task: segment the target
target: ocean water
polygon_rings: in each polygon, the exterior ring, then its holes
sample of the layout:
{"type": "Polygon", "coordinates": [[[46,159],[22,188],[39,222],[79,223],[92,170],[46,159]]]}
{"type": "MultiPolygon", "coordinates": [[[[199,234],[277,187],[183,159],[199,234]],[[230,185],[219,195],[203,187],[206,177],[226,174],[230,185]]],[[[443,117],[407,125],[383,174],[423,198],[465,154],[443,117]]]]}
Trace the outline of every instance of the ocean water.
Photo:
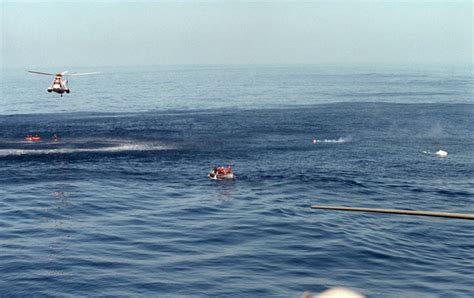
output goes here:
{"type": "MultiPolygon", "coordinates": [[[[101,71],[101,75],[73,78],[70,83],[71,93],[62,97],[45,92],[51,78],[29,74],[20,69],[2,70],[2,104],[0,108],[0,288],[0,296],[171,296],[298,297],[305,291],[316,293],[332,287],[349,287],[371,297],[474,297],[474,227],[472,221],[451,219],[315,210],[309,206],[318,204],[474,213],[474,128],[473,79],[470,67],[426,66],[363,66],[305,65],[263,66],[172,66],[83,68],[70,71],[101,71]],[[211,181],[206,175],[215,165],[232,165],[237,178],[233,181],[211,181]],[[28,143],[22,138],[32,131],[44,137],[40,143],[28,143]],[[434,154],[439,148],[450,153],[444,159],[434,154]],[[60,142],[51,142],[52,133],[59,133],[60,142]]],[[[58,72],[67,69],[35,69],[58,72]]]]}

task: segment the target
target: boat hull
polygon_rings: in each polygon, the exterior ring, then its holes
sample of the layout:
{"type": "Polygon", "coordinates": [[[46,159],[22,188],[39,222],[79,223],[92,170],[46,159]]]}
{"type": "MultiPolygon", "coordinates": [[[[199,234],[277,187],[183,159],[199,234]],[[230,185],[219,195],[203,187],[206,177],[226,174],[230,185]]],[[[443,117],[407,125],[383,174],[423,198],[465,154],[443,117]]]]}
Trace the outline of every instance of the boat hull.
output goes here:
{"type": "Polygon", "coordinates": [[[41,140],[41,138],[39,137],[25,137],[25,141],[32,142],[36,142],[41,140]]]}
{"type": "Polygon", "coordinates": [[[211,172],[211,173],[208,174],[208,177],[213,180],[230,180],[235,179],[235,177],[233,173],[221,174],[217,173],[217,174],[211,172]]]}

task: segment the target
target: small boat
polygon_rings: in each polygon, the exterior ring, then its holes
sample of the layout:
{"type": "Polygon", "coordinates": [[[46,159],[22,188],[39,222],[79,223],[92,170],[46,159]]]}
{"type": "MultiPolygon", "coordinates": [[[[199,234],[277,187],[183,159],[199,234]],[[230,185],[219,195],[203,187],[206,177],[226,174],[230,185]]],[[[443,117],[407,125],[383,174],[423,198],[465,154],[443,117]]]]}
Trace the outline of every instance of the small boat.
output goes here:
{"type": "Polygon", "coordinates": [[[25,138],[25,140],[29,142],[34,142],[42,140],[40,139],[42,138],[38,135],[27,135],[25,138]]]}
{"type": "Polygon", "coordinates": [[[228,180],[233,179],[235,178],[234,174],[230,166],[225,168],[223,167],[214,167],[210,172],[208,175],[209,178],[215,180],[220,180],[224,179],[228,180]]]}

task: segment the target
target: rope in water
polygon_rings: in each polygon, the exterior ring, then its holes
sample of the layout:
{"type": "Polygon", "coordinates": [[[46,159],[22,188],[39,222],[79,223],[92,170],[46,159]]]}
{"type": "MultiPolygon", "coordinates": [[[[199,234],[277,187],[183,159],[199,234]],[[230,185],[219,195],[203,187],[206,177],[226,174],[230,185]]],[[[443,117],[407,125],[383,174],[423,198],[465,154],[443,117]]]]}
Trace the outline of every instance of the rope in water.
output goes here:
{"type": "Polygon", "coordinates": [[[443,217],[448,218],[452,218],[463,219],[474,220],[474,214],[451,213],[443,212],[422,211],[402,210],[393,209],[371,208],[348,207],[340,206],[332,206],[316,205],[312,205],[311,208],[316,209],[320,209],[335,210],[344,211],[367,212],[385,213],[394,214],[409,215],[420,216],[443,217]]]}

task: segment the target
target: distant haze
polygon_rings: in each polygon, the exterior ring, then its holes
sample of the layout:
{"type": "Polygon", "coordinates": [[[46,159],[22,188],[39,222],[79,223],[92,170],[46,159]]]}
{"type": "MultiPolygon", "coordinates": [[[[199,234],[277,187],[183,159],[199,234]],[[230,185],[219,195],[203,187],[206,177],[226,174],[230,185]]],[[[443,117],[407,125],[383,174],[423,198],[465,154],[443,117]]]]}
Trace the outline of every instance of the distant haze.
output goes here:
{"type": "Polygon", "coordinates": [[[258,2],[246,1],[116,2],[109,1],[95,2],[65,2],[59,1],[23,2],[3,1],[1,28],[2,37],[1,58],[2,67],[30,67],[126,65],[187,64],[345,63],[447,63],[468,64],[472,62],[473,34],[472,1],[437,1],[433,2],[405,1],[383,2],[375,1],[330,1],[326,2],[268,1],[258,2]]]}

